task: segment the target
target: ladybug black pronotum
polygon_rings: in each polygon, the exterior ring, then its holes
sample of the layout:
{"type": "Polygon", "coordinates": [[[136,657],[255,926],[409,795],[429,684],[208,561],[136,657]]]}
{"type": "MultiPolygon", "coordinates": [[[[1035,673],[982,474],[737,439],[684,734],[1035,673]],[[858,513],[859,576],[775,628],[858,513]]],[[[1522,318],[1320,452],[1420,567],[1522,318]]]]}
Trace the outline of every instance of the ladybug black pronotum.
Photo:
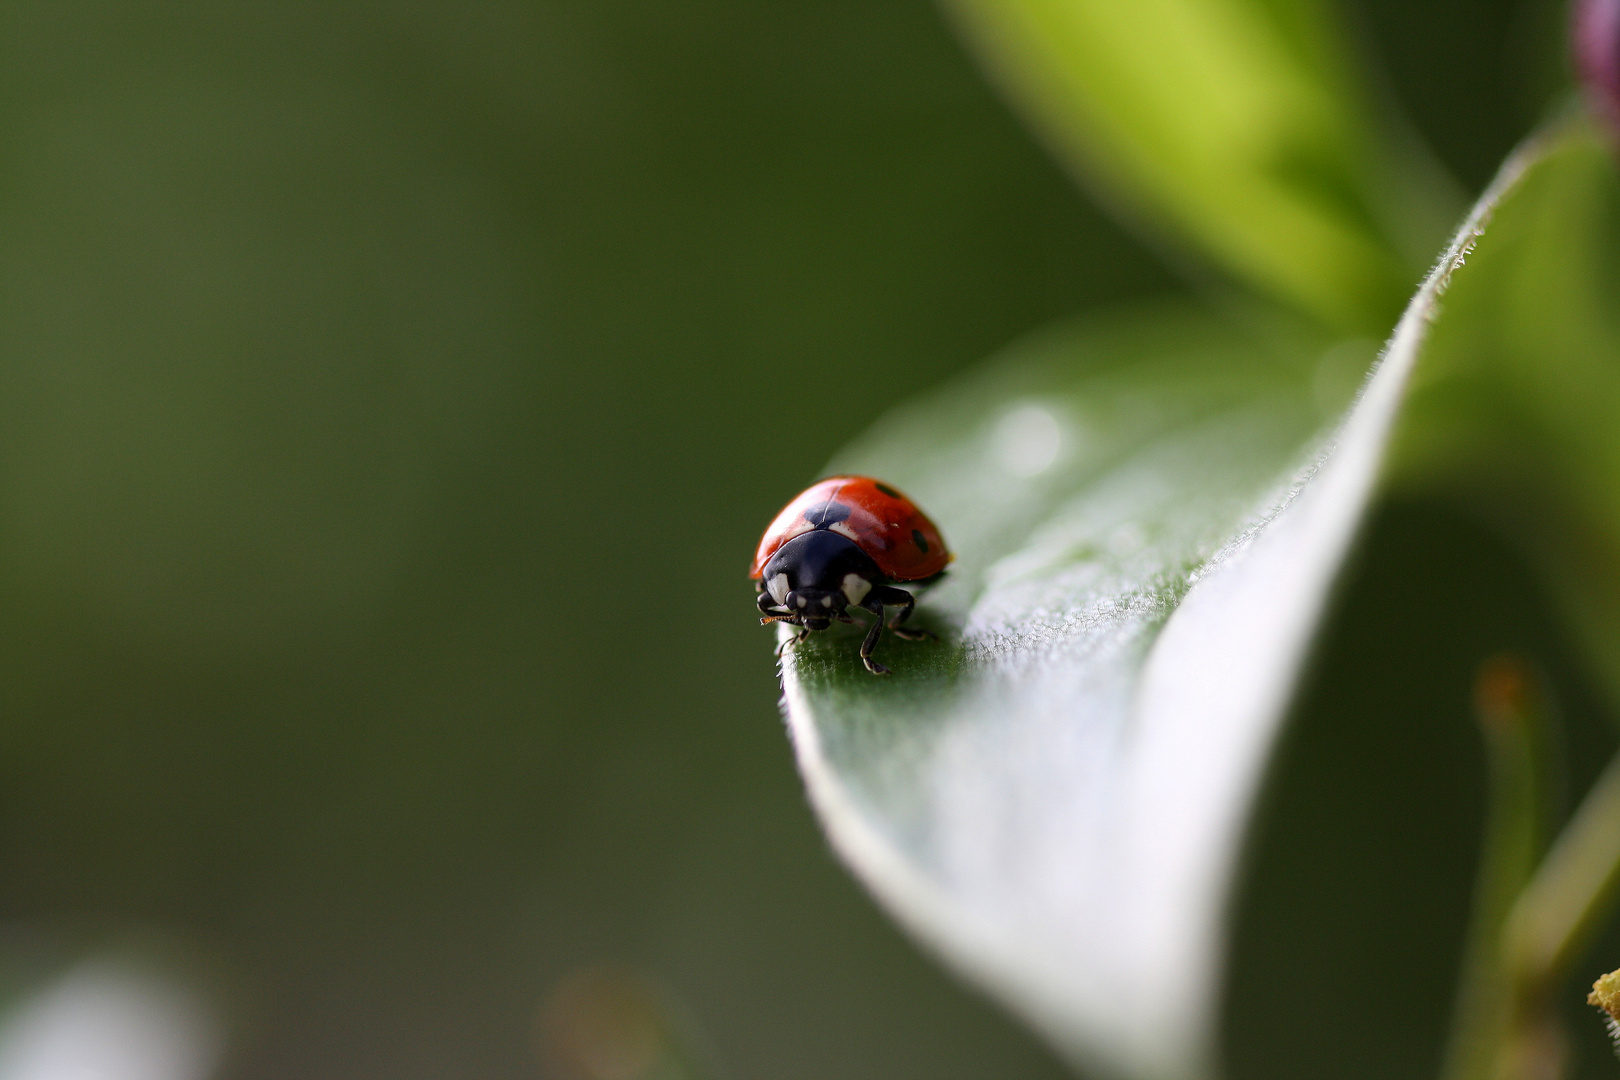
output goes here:
{"type": "Polygon", "coordinates": [[[934,523],[908,498],[889,485],[864,476],[835,476],[815,483],[790,502],[769,525],[760,543],[750,572],[759,594],[757,602],[764,623],[785,622],[800,628],[798,634],[783,643],[784,648],[836,622],[854,623],[845,608],[852,604],[876,616],[858,651],[867,670],[880,676],[890,671],[871,657],[884,627],[909,640],[932,638],[930,632],[902,627],[914,609],[914,597],[893,583],[929,584],[940,576],[953,558],[934,523]],[[884,607],[899,607],[898,613],[885,625],[884,607]]]}

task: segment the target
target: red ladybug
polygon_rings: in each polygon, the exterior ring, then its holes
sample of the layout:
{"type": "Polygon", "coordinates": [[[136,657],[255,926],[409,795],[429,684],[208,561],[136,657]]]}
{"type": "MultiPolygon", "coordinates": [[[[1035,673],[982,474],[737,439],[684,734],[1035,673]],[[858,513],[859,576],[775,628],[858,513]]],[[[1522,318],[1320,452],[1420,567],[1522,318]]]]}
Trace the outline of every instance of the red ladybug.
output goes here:
{"type": "Polygon", "coordinates": [[[934,523],[894,487],[865,476],[836,476],[819,481],[792,500],[773,520],[760,542],[750,573],[756,584],[762,623],[785,622],[802,628],[784,647],[835,621],[854,623],[845,606],[855,605],[876,615],[858,653],[869,672],[888,675],[889,669],[871,658],[884,626],[884,607],[901,608],[886,627],[901,637],[914,640],[934,637],[929,632],[901,627],[915,608],[912,593],[892,586],[897,582],[928,584],[939,577],[953,558],[934,523]]]}

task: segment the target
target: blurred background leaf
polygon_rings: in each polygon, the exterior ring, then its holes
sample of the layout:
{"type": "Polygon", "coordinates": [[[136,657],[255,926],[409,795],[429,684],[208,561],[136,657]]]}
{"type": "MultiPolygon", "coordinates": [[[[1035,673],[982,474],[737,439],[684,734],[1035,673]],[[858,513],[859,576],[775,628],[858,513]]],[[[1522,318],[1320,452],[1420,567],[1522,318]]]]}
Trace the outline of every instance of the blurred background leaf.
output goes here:
{"type": "Polygon", "coordinates": [[[1162,234],[1193,245],[1251,286],[1313,314],[1341,331],[1381,334],[1388,329],[1462,208],[1425,151],[1386,114],[1381,117],[1337,8],[1317,0],[1156,0],[1125,5],[1101,0],[953,0],[952,4],[992,72],[1065,162],[1125,208],[1144,217],[1162,234]]]}

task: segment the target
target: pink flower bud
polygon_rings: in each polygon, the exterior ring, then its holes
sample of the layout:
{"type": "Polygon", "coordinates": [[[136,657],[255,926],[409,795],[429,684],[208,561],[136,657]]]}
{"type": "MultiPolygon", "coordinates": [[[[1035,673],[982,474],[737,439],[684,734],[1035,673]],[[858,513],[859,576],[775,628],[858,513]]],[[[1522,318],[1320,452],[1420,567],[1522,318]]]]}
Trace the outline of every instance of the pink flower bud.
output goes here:
{"type": "Polygon", "coordinates": [[[1609,127],[1610,132],[1620,137],[1620,0],[1577,0],[1572,23],[1572,47],[1576,68],[1584,90],[1594,110],[1609,127]]]}

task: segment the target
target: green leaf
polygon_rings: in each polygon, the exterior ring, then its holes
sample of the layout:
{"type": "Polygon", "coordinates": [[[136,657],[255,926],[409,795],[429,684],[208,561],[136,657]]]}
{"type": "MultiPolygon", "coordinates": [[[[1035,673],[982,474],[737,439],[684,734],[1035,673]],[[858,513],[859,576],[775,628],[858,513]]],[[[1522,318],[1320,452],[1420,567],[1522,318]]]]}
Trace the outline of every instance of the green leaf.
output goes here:
{"type": "Polygon", "coordinates": [[[1340,44],[1343,36],[1322,3],[1304,0],[948,0],[988,67],[1069,166],[1100,185],[1108,199],[1148,218],[1161,231],[1196,247],[1251,284],[1342,329],[1384,334],[1457,213],[1457,202],[1422,154],[1375,122],[1340,44]]]}
{"type": "Polygon", "coordinates": [[[809,792],[836,847],[885,904],[929,945],[1028,1019],[1077,1064],[1113,1075],[1172,1080],[1211,1075],[1225,920],[1238,849],[1271,748],[1332,586],[1375,489],[1409,375],[1439,296],[1520,164],[1510,164],[1408,308],[1382,361],[1339,426],[1323,420],[1345,404],[1334,383],[1372,358],[1372,343],[1323,339],[1269,317],[1238,320],[1182,304],[1078,325],[1027,344],[968,381],[890,417],[834,465],[892,479],[932,512],[960,557],[947,580],[926,597],[919,620],[942,633],[937,645],[887,641],[878,652],[896,675],[878,680],[861,670],[851,634],[824,634],[789,653],[783,668],[786,711],[809,792]]]}
{"type": "MultiPolygon", "coordinates": [[[[1424,356],[1395,447],[1393,482],[1457,498],[1518,542],[1574,630],[1614,711],[1620,703],[1620,423],[1620,178],[1613,139],[1582,120],[1570,124],[1498,213],[1470,259],[1477,264],[1447,294],[1424,356]]],[[[1620,901],[1620,759],[1614,759],[1592,785],[1509,909],[1484,896],[1482,928],[1496,930],[1462,997],[1453,1049],[1453,1076],[1502,1076],[1502,1061],[1518,1059],[1547,1031],[1553,1001],[1620,901]]],[[[1515,857],[1501,846],[1486,849],[1491,860],[1515,857]]],[[[1588,973],[1609,967],[1610,957],[1598,955],[1588,973]]]]}
{"type": "Polygon", "coordinates": [[[1395,482],[1410,488],[1448,491],[1513,535],[1538,566],[1593,659],[1613,701],[1620,701],[1620,425],[1615,418],[1620,396],[1620,177],[1609,141],[1577,123],[1560,139],[1511,200],[1501,207],[1469,264],[1445,298],[1399,440],[1395,482]]]}

